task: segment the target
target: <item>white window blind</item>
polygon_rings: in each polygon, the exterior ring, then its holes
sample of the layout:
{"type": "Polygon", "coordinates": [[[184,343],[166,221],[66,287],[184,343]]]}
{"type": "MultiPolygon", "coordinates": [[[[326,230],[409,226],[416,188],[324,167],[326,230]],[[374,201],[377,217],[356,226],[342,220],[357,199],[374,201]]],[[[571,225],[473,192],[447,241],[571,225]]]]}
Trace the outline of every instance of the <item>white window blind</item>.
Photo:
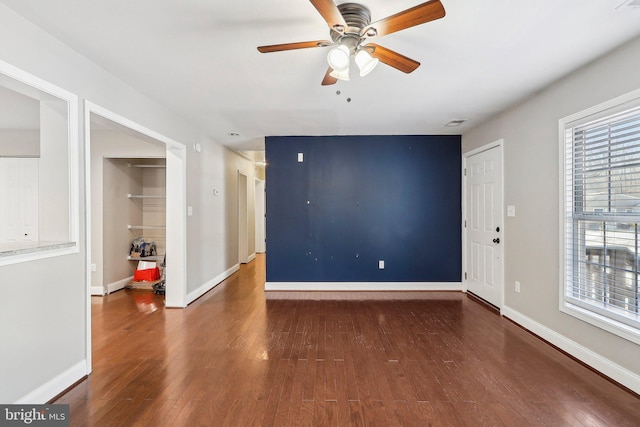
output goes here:
{"type": "Polygon", "coordinates": [[[596,116],[583,117],[564,124],[565,171],[564,182],[565,207],[564,242],[564,301],[594,315],[640,330],[639,303],[640,187],[640,104],[635,106],[627,104],[599,112],[596,116]]]}

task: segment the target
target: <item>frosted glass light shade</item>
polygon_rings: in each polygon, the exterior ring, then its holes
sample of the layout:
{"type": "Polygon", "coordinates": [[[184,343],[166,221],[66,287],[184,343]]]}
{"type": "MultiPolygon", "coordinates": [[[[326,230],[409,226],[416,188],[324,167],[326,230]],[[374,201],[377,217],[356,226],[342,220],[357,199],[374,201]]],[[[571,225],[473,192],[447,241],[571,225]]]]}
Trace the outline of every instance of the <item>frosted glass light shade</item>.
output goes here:
{"type": "Polygon", "coordinates": [[[341,71],[333,70],[329,75],[340,80],[348,81],[350,80],[349,73],[349,67],[345,70],[341,71]]]}
{"type": "Polygon", "coordinates": [[[369,53],[364,50],[359,50],[355,56],[355,61],[360,70],[360,76],[365,76],[371,72],[375,68],[380,61],[376,58],[372,58],[369,53]]]}
{"type": "Polygon", "coordinates": [[[328,52],[327,59],[329,65],[333,70],[340,71],[348,70],[349,66],[350,59],[350,55],[349,48],[343,45],[340,45],[333,48],[328,52]]]}

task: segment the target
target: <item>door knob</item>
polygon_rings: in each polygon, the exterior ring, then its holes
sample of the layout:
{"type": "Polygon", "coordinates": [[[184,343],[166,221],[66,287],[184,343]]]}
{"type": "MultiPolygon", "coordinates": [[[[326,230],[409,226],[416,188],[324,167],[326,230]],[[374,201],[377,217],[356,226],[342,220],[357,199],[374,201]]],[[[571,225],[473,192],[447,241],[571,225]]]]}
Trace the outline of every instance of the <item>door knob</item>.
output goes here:
{"type": "Polygon", "coordinates": [[[494,237],[493,242],[497,244],[500,243],[500,239],[499,238],[495,238],[494,237]]]}

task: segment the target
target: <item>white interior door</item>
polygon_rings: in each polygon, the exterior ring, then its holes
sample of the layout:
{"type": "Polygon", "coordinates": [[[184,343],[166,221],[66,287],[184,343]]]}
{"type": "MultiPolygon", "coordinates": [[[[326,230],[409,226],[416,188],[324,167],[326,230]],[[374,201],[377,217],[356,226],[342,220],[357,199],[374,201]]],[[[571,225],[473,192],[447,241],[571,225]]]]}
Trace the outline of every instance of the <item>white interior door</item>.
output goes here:
{"type": "Polygon", "coordinates": [[[248,251],[248,199],[247,180],[247,176],[239,172],[238,173],[238,253],[239,263],[248,263],[249,254],[248,251]]]}
{"type": "Polygon", "coordinates": [[[255,181],[255,249],[256,253],[265,253],[265,181],[257,179],[255,181]]]}
{"type": "Polygon", "coordinates": [[[500,308],[502,304],[503,292],[502,262],[503,256],[503,222],[502,207],[503,203],[502,172],[502,144],[465,156],[465,167],[466,171],[465,184],[466,225],[465,229],[466,239],[466,266],[465,273],[467,290],[473,293],[492,304],[500,308]]]}
{"type": "Polygon", "coordinates": [[[38,180],[38,158],[1,158],[0,163],[0,242],[14,242],[35,241],[39,240],[39,228],[38,205],[39,201],[38,180]]]}

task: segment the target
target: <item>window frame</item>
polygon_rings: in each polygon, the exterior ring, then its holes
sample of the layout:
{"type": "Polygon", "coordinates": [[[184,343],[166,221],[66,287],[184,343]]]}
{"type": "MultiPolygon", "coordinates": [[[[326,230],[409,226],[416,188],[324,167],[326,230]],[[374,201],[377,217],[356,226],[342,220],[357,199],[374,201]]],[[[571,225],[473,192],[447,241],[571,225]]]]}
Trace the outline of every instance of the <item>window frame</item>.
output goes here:
{"type": "MultiPolygon", "coordinates": [[[[630,109],[640,106],[640,89],[638,89],[563,118],[559,119],[559,183],[560,187],[559,196],[560,209],[559,222],[560,229],[559,238],[560,251],[559,286],[559,311],[579,319],[597,327],[640,345],[640,328],[608,316],[607,309],[600,309],[589,303],[579,304],[568,298],[567,293],[568,276],[571,272],[566,261],[571,230],[567,227],[569,217],[573,219],[573,208],[568,205],[567,174],[573,175],[573,167],[567,163],[573,159],[567,159],[566,136],[567,129],[575,126],[575,122],[596,120],[630,109]]],[[[599,220],[595,216],[593,220],[599,220]]]]}
{"type": "Polygon", "coordinates": [[[6,62],[0,60],[0,75],[66,102],[67,106],[67,149],[68,169],[67,173],[68,191],[68,213],[68,241],[46,243],[34,242],[33,247],[13,250],[9,249],[0,254],[0,267],[70,254],[79,253],[79,186],[79,100],[78,96],[6,62]]]}

